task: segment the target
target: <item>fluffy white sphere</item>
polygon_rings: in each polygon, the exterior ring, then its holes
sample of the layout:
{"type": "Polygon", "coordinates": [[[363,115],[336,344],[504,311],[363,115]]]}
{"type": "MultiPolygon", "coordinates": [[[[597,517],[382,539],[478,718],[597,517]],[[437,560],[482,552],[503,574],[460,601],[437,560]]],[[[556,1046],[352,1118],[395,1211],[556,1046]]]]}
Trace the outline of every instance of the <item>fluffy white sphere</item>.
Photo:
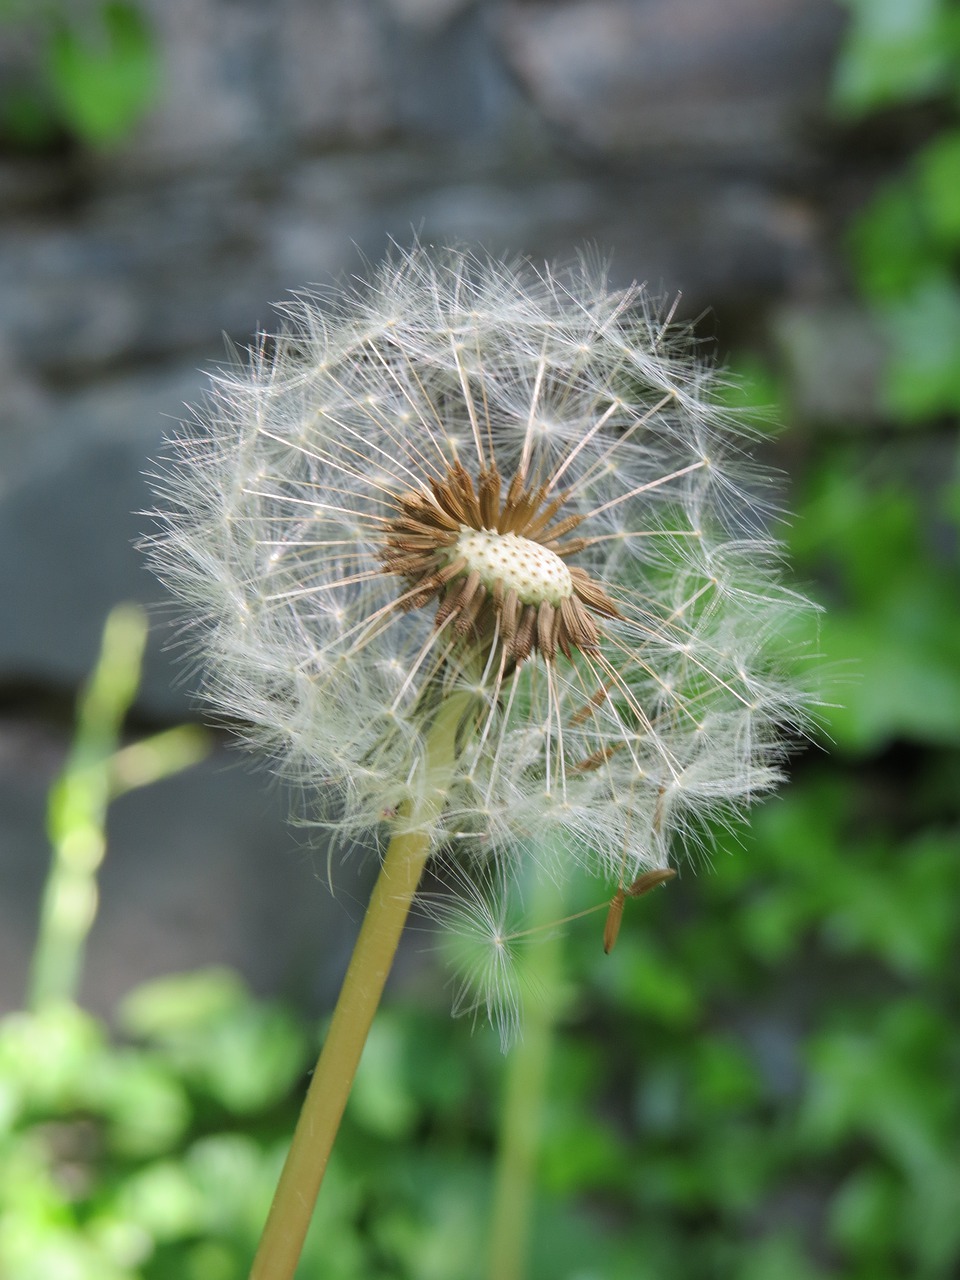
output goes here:
{"type": "Polygon", "coordinates": [[[585,266],[558,273],[418,247],[385,264],[365,287],[287,302],[280,336],[262,340],[244,366],[217,375],[207,403],[177,438],[159,482],[161,530],[152,545],[153,563],[199,624],[188,633],[204,658],[206,698],[321,801],[321,821],[354,838],[402,822],[421,784],[424,744],[439,703],[455,689],[471,694],[455,768],[434,833],[435,845],[506,869],[526,851],[550,849],[553,875],[577,863],[615,879],[664,865],[702,818],[772,787],[789,733],[803,722],[805,696],[778,672],[774,642],[803,603],[777,581],[776,552],[755,509],[758,480],[740,453],[737,431],[718,407],[710,372],[652,315],[639,288],[614,294],[585,266]],[[532,586],[515,589],[533,563],[532,586]]]}

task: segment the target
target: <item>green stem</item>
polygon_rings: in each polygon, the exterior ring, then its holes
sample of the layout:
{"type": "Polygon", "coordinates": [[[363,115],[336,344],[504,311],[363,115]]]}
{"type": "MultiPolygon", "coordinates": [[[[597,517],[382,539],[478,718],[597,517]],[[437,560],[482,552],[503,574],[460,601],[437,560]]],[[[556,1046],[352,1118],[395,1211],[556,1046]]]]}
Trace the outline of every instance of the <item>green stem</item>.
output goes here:
{"type": "Polygon", "coordinates": [[[49,1002],[74,1000],[82,973],[85,944],[98,907],[97,877],[106,851],[106,815],[111,796],[112,762],[125,716],[138,687],[147,626],[143,610],[130,604],[114,607],[106,622],[98,664],[79,698],[76,733],[64,770],[50,791],[46,822],[52,849],[52,859],[42,898],[38,934],[32,965],[28,1002],[34,1011],[49,1002]]]}
{"type": "MultiPolygon", "coordinates": [[[[514,1046],[508,1059],[501,1121],[492,1217],[488,1274],[491,1280],[521,1280],[525,1273],[533,1209],[543,1105],[552,1046],[554,1021],[560,994],[560,936],[548,936],[529,953],[527,959],[533,994],[523,1002],[523,1038],[514,1046]]],[[[559,892],[552,882],[542,877],[532,890],[531,912],[536,928],[556,919],[559,892]]]]}
{"type": "Polygon", "coordinates": [[[279,1181],[250,1274],[250,1280],[292,1280],[365,1041],[379,1002],[415,892],[433,847],[431,828],[442,808],[457,757],[457,736],[472,700],[468,694],[454,694],[443,703],[427,738],[424,763],[426,782],[417,805],[406,816],[406,829],[392,837],[375,885],[279,1181]]]}

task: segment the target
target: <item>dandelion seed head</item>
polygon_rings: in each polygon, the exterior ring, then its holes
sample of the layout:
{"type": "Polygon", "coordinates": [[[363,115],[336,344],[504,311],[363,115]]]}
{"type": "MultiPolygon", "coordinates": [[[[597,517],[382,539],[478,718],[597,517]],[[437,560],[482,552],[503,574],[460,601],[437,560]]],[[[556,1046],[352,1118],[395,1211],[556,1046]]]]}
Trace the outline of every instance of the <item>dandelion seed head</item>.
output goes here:
{"type": "MultiPolygon", "coordinates": [[[[500,875],[533,858],[554,878],[575,867],[627,882],[680,856],[702,821],[747,804],[778,783],[785,751],[806,724],[810,698],[780,668],[781,639],[808,605],[783,584],[762,478],[742,449],[742,433],[713,399],[714,374],[692,354],[687,334],[664,325],[641,287],[612,293],[601,275],[582,263],[561,271],[418,247],[385,261],[367,283],[283,302],[281,332],[256,342],[245,361],[215,374],[206,403],[175,437],[156,481],[159,529],[150,546],[151,561],[187,609],[186,643],[203,658],[205,698],[316,801],[316,820],[344,840],[373,843],[396,829],[431,783],[424,755],[438,707],[455,691],[469,703],[432,835],[437,859],[452,851],[500,875]]],[[[504,969],[494,950],[487,985],[504,969]]]]}

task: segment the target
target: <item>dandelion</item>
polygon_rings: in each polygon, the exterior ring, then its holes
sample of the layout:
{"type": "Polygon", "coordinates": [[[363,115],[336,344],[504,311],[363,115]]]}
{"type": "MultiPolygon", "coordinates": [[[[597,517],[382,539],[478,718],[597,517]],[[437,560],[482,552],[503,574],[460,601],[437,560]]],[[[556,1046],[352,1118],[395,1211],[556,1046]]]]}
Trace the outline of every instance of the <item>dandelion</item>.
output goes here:
{"type": "MultiPolygon", "coordinates": [[[[345,841],[383,846],[388,889],[374,899],[363,930],[378,934],[380,985],[427,860],[450,862],[461,885],[475,877],[504,896],[529,865],[559,882],[579,866],[623,888],[667,867],[711,819],[775,786],[787,744],[804,719],[804,697],[777,668],[777,641],[803,603],[779,581],[777,547],[766,537],[763,489],[716,394],[716,374],[690,354],[688,337],[656,319],[641,287],[614,292],[585,263],[563,272],[416,247],[386,263],[365,286],[287,302],[281,335],[261,341],[244,367],[220,373],[196,422],[182,431],[157,486],[164,504],[152,561],[196,620],[188,638],[204,656],[205,696],[316,801],[316,820],[345,841]]],[[[469,893],[453,914],[462,928],[488,929],[496,954],[469,966],[487,987],[463,1007],[495,1007],[499,982],[508,989],[499,905],[471,907],[469,893]]]]}

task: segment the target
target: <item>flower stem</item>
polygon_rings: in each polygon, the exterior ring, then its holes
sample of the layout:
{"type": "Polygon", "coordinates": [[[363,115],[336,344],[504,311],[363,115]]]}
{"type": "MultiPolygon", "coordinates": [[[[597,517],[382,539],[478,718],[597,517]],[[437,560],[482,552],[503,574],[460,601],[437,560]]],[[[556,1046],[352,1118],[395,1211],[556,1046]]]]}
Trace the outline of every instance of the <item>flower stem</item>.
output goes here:
{"type": "Polygon", "coordinates": [[[279,1181],[250,1274],[250,1280],[292,1280],[362,1051],[399,943],[408,912],[432,848],[432,825],[443,805],[458,753],[457,735],[471,701],[469,695],[457,693],[444,700],[426,740],[424,764],[425,785],[406,815],[404,829],[391,838],[371,897],[279,1181]]]}
{"type": "Polygon", "coordinates": [[[75,1000],[82,975],[86,940],[94,922],[98,903],[98,874],[106,852],[106,816],[111,797],[112,763],[120,737],[124,718],[136,695],[148,626],[143,611],[135,605],[117,605],[106,621],[98,664],[78,700],[77,729],[65,767],[49,793],[46,822],[53,856],[42,899],[38,937],[32,963],[29,1004],[34,1011],[51,1002],[75,1000]]]}
{"type": "MultiPolygon", "coordinates": [[[[532,1219],[543,1106],[556,1017],[561,996],[561,939],[557,934],[547,937],[526,957],[528,986],[534,989],[523,1002],[523,1038],[513,1047],[507,1062],[501,1119],[487,1273],[491,1280],[521,1280],[525,1273],[532,1219]]],[[[561,901],[556,884],[545,877],[533,882],[531,911],[538,927],[554,920],[561,901]]]]}

